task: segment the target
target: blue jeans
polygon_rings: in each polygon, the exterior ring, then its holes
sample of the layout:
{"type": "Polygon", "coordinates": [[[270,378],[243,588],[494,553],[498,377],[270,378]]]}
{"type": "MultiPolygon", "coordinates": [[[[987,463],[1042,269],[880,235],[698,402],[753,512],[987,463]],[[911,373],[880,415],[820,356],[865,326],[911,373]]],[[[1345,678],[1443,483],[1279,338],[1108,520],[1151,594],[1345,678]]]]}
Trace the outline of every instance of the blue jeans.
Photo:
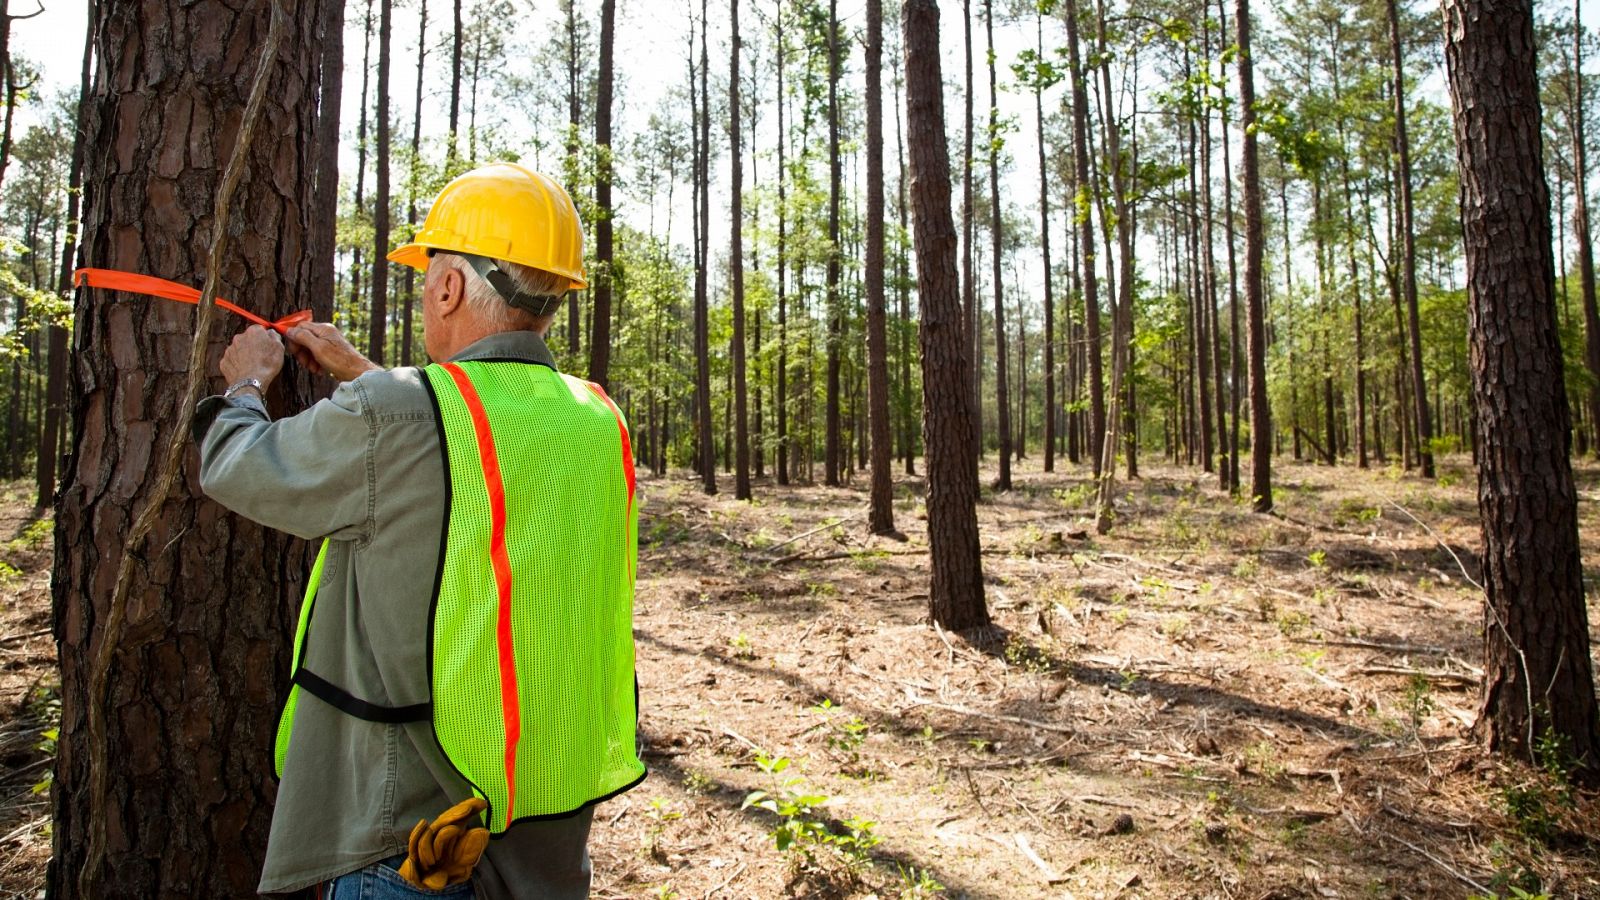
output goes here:
{"type": "Polygon", "coordinates": [[[474,896],[472,884],[468,882],[448,887],[438,892],[413,886],[397,872],[405,856],[396,856],[378,862],[321,885],[316,893],[322,900],[411,900],[434,897],[453,898],[470,898],[474,896]]]}

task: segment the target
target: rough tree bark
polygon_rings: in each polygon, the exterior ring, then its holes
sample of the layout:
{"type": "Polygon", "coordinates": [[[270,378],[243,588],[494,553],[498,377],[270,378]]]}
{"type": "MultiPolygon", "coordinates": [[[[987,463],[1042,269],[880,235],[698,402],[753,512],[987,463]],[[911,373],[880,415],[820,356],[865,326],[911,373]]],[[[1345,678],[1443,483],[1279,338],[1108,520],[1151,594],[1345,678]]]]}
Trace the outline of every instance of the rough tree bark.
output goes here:
{"type": "MultiPolygon", "coordinates": [[[[123,533],[149,499],[147,469],[174,429],[188,429],[192,410],[175,408],[186,381],[193,308],[167,302],[82,291],[78,297],[69,393],[77,440],[66,467],[58,507],[53,593],[62,682],[62,720],[54,786],[54,855],[48,882],[53,896],[74,897],[91,818],[107,822],[107,855],[100,893],[103,897],[253,896],[274,794],[270,747],[287,675],[290,630],[309,561],[306,545],[233,516],[199,496],[194,456],[133,572],[127,627],[108,680],[110,809],[89,810],[85,708],[88,674],[117,570],[123,533]],[[250,566],[232,560],[240,547],[249,547],[250,566]]],[[[96,24],[97,79],[86,107],[83,256],[91,265],[158,273],[187,283],[198,279],[208,245],[213,196],[238,129],[268,18],[267,3],[251,4],[223,48],[209,41],[210,24],[238,13],[220,2],[145,1],[101,5],[96,24]]],[[[227,295],[270,319],[312,303],[319,319],[330,317],[329,294],[309,295],[319,263],[306,252],[313,236],[333,226],[314,194],[317,168],[335,144],[319,132],[320,79],[337,77],[319,62],[337,12],[333,0],[291,2],[282,58],[272,74],[257,141],[234,203],[235,244],[222,278],[227,295]]],[[[274,385],[268,404],[279,415],[310,399],[310,376],[293,369],[274,385]]],[[[219,317],[211,341],[214,361],[238,325],[219,317]]]]}
{"type": "Polygon", "coordinates": [[[929,490],[927,500],[931,563],[930,614],[936,623],[955,630],[988,625],[976,513],[978,486],[972,443],[971,376],[956,265],[956,234],[950,211],[949,163],[945,132],[938,41],[938,9],[935,0],[905,0],[902,7],[913,214],[918,277],[924,402],[923,427],[929,490]]]}
{"type": "Polygon", "coordinates": [[[1469,299],[1470,354],[1479,448],[1478,494],[1483,540],[1485,678],[1478,728],[1489,749],[1526,756],[1548,728],[1561,737],[1591,779],[1600,773],[1600,743],[1578,538],[1577,499],[1570,464],[1570,423],[1556,320],[1548,186],[1544,175],[1532,5],[1524,0],[1445,0],[1442,6],[1445,56],[1454,118],[1469,299]]]}

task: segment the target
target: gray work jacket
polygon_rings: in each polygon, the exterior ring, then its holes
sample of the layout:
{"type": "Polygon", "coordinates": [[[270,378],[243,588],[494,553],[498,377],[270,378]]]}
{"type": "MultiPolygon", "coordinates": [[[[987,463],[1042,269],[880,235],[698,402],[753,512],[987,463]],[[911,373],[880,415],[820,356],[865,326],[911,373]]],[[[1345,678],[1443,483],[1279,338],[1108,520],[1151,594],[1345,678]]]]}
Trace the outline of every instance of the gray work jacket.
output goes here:
{"type": "MultiPolygon", "coordinates": [[[[429,702],[426,637],[447,495],[436,416],[418,367],[363,374],[301,414],[272,422],[256,398],[205,398],[198,409],[194,428],[201,447],[201,489],[223,506],[258,523],[308,539],[332,538],[302,659],[321,677],[374,704],[397,707],[429,702]]],[[[404,852],[412,826],[473,794],[439,750],[429,722],[380,724],[353,717],[302,691],[277,798],[259,891],[272,894],[305,888],[404,852]]],[[[592,808],[565,819],[523,822],[491,842],[473,877],[477,898],[587,898],[591,874],[587,846],[592,808]]],[[[460,352],[454,360],[519,360],[556,368],[545,342],[530,331],[491,335],[460,352]]]]}

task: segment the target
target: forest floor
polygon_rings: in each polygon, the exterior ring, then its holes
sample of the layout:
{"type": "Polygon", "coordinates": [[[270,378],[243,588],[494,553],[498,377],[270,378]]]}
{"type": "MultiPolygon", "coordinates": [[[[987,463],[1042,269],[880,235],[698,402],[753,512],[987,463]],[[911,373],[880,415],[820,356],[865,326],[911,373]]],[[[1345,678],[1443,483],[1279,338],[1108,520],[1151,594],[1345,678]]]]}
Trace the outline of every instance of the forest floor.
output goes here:
{"type": "MultiPolygon", "coordinates": [[[[1249,898],[1513,896],[1513,888],[1560,897],[1600,898],[1600,795],[1565,787],[1554,752],[1533,764],[1487,758],[1474,743],[1482,621],[1474,479],[1468,458],[1448,458],[1434,484],[1389,470],[1278,463],[1276,515],[1256,516],[1195,470],[1153,466],[1119,489],[1118,526],[1108,538],[1091,536],[1089,472],[1076,466],[1044,475],[1036,458],[1015,469],[1016,491],[986,497],[979,511],[992,630],[961,636],[928,624],[924,481],[897,475],[896,521],[905,541],[865,535],[865,476],[847,489],[756,484],[757,502],[703,496],[688,475],[640,479],[642,510],[636,628],[647,781],[598,809],[592,843],[595,898],[965,897],[972,898],[1249,898]]],[[[55,671],[49,631],[48,541],[18,488],[0,500],[0,742],[0,896],[33,896],[49,852],[47,786],[55,671]]],[[[1578,468],[1590,597],[1600,599],[1600,466],[1578,468]]]]}

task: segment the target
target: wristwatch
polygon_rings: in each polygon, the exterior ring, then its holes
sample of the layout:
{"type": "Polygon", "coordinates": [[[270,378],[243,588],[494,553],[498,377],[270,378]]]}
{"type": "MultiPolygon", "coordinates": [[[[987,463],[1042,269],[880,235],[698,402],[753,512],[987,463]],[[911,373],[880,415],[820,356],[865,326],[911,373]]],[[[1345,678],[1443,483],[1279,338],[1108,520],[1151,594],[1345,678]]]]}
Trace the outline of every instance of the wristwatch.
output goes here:
{"type": "Polygon", "coordinates": [[[228,387],[222,395],[224,399],[233,399],[237,393],[247,388],[253,388],[259,396],[264,397],[264,392],[262,384],[259,379],[252,377],[248,377],[239,380],[228,387]]]}

